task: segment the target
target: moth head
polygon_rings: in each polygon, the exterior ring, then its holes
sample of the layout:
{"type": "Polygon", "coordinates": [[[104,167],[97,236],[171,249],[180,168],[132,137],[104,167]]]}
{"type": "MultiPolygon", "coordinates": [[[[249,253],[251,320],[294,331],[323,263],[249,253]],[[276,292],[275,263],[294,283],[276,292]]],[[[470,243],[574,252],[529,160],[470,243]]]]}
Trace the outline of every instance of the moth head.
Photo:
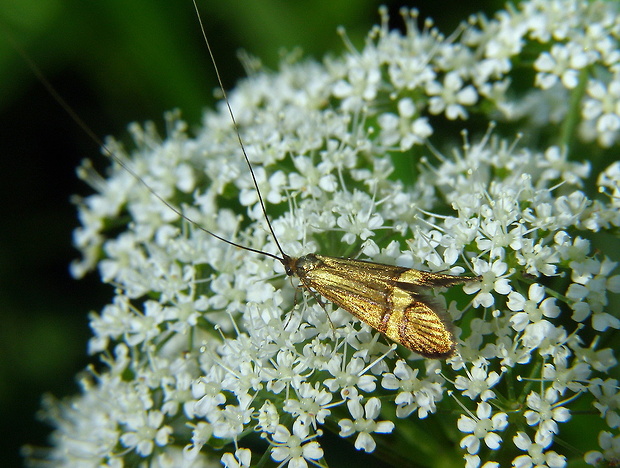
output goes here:
{"type": "Polygon", "coordinates": [[[285,271],[288,276],[293,276],[297,275],[297,271],[299,260],[305,257],[299,259],[291,257],[287,255],[282,255],[284,256],[280,260],[284,267],[285,271]]]}

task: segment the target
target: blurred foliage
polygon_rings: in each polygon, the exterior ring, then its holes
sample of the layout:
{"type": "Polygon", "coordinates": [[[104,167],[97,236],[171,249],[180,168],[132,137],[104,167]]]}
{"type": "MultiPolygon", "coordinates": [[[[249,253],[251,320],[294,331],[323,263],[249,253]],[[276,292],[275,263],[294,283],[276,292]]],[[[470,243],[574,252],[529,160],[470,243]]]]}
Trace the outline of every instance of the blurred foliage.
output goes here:
{"type": "MultiPolygon", "coordinates": [[[[106,164],[97,147],[45,90],[10,41],[0,33],[0,153],[0,166],[4,229],[0,230],[0,307],[4,320],[0,332],[0,416],[4,424],[5,466],[19,465],[18,449],[25,443],[44,445],[49,429],[34,419],[43,393],[49,391],[60,397],[76,393],[75,375],[87,365],[86,344],[89,336],[87,312],[100,309],[110,294],[110,288],[99,284],[96,274],[78,282],[69,277],[67,266],[76,253],[71,249],[71,232],[78,223],[69,199],[74,194],[88,194],[90,190],[77,180],[73,173],[82,158],[93,158],[100,168],[106,164]]],[[[13,38],[96,135],[112,134],[122,137],[129,121],[153,120],[162,128],[163,112],[178,107],[191,126],[198,124],[202,110],[213,103],[215,78],[191,1],[154,2],[146,0],[4,0],[0,12],[0,29],[13,38]]],[[[372,24],[378,23],[378,2],[370,0],[313,0],[290,2],[283,0],[232,0],[224,2],[200,1],[201,14],[226,86],[230,88],[244,73],[235,52],[241,48],[260,58],[267,67],[276,68],[281,53],[301,46],[304,54],[319,58],[328,51],[335,54],[344,47],[335,29],[342,24],[355,45],[360,45],[372,24]]],[[[464,3],[454,0],[439,2],[417,1],[405,5],[420,8],[422,19],[431,16],[446,34],[469,14],[484,8],[491,12],[503,5],[497,1],[464,3]]],[[[403,27],[397,13],[403,2],[381,2],[389,6],[394,27],[403,27]]]]}

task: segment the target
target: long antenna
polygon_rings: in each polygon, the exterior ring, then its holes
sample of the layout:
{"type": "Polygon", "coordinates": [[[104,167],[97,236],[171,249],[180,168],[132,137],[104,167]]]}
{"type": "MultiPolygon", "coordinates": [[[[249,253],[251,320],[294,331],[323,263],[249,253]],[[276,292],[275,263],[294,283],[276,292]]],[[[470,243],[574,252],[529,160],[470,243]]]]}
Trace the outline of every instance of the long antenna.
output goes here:
{"type": "MultiPolygon", "coordinates": [[[[146,188],[149,192],[166,206],[180,217],[202,231],[221,241],[238,248],[270,257],[283,263],[286,257],[276,239],[276,243],[284,258],[281,258],[273,254],[249,247],[238,244],[212,232],[182,213],[180,209],[168,201],[160,195],[125,162],[111,151],[105,144],[92,130],[56,90],[36,64],[7,31],[4,32],[6,36],[16,50],[22,57],[35,75],[54,99],[69,115],[74,122],[99,146],[104,150],[104,154],[118,164],[146,188]]],[[[259,190],[258,194],[264,211],[265,210],[259,190]]],[[[253,172],[252,173],[255,186],[258,187],[253,172]]],[[[275,240],[275,235],[271,226],[268,222],[271,231],[275,240]]],[[[249,161],[246,155],[246,160],[249,165],[249,161]]],[[[240,139],[239,132],[237,131],[238,138],[240,139]]]]}
{"type": "Polygon", "coordinates": [[[260,191],[252,166],[250,162],[233,112],[225,90],[223,84],[209,41],[207,37],[201,16],[197,5],[196,0],[192,0],[197,16],[203,37],[207,47],[211,60],[213,64],[219,85],[234,127],[237,135],[238,141],[242,150],[243,155],[249,169],[259,200],[266,221],[273,238],[278,249],[284,258],[288,257],[284,252],[276,236],[273,228],[269,220],[261,192],[260,191]]]}

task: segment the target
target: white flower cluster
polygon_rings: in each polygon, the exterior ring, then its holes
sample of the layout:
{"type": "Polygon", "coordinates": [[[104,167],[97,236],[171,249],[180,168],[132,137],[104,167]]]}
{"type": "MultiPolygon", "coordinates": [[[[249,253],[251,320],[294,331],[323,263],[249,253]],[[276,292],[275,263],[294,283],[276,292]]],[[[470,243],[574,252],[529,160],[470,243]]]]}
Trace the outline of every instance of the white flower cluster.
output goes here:
{"type": "MultiPolygon", "coordinates": [[[[321,436],[328,430],[351,440],[357,450],[388,454],[397,467],[412,456],[430,467],[436,457],[445,465],[562,467],[576,457],[591,463],[620,461],[620,394],[617,381],[607,374],[618,365],[612,349],[605,347],[620,321],[608,294],[620,292],[614,252],[598,251],[593,233],[617,233],[620,226],[620,163],[603,159],[617,153],[620,132],[620,20],[611,1],[531,0],[501,12],[493,19],[474,17],[448,38],[430,26],[418,30],[415,12],[405,11],[406,35],[388,30],[386,13],[363,47],[327,61],[284,64],[278,73],[256,73],[230,93],[230,102],[279,242],[291,257],[313,252],[458,274],[469,270],[483,279],[433,299],[440,304],[449,296],[448,312],[458,341],[457,354],[444,363],[413,356],[344,312],[291,285],[277,260],[224,244],[180,217],[117,164],[105,180],[83,165],[81,174],[98,192],[79,203],[81,226],[74,235],[83,258],[72,266],[76,277],[98,267],[104,281],[117,288],[113,302],[91,318],[90,353],[100,356],[104,368],[81,377],[82,393],[68,402],[47,404],[54,433],[47,459],[61,466],[211,466],[216,458],[226,467],[249,467],[270,456],[275,466],[327,466],[331,455],[321,436]],[[476,142],[455,146],[454,128],[477,131],[492,118],[500,122],[476,142]],[[423,434],[440,432],[446,429],[440,447],[423,434]],[[572,423],[574,427],[559,446],[556,437],[572,423]],[[572,407],[587,415],[572,419],[572,407]],[[505,141],[499,134],[523,134],[505,141]],[[592,178],[593,167],[608,167],[592,178]]],[[[200,133],[191,138],[179,118],[170,115],[167,138],[161,139],[151,125],[130,127],[137,147],[130,154],[112,140],[106,144],[156,192],[200,226],[241,245],[278,254],[268,230],[230,117],[223,107],[206,115],[200,133]]]]}

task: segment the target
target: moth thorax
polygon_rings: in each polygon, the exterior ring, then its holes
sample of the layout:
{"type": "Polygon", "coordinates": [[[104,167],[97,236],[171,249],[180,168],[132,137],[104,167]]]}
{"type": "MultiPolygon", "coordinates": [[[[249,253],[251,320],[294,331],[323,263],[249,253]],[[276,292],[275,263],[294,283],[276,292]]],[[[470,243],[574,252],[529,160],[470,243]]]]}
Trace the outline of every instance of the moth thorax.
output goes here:
{"type": "Polygon", "coordinates": [[[300,257],[295,261],[294,268],[295,274],[300,277],[304,277],[308,272],[314,269],[322,264],[322,261],[314,254],[310,254],[300,257]]]}

